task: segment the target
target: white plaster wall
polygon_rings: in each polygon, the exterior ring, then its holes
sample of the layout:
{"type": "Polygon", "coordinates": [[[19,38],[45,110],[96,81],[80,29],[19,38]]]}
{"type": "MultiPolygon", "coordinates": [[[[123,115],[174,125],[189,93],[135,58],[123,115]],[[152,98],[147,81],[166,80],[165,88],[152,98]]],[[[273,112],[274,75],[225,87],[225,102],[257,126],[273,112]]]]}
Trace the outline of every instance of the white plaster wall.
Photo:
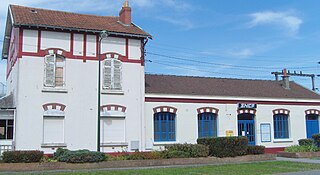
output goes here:
{"type": "MultiPolygon", "coordinates": [[[[98,64],[97,61],[88,61],[85,63],[81,60],[67,59],[66,64],[66,87],[67,93],[47,92],[43,92],[44,59],[40,57],[35,57],[25,56],[20,60],[19,79],[19,84],[24,85],[19,87],[19,105],[17,111],[17,123],[16,127],[17,131],[16,149],[21,150],[36,149],[43,150],[47,153],[51,153],[55,151],[47,148],[41,148],[43,133],[43,110],[42,105],[48,103],[60,103],[66,105],[64,126],[65,140],[68,149],[85,149],[96,150],[97,124],[97,68],[98,64]]],[[[141,140],[142,128],[141,124],[143,113],[142,107],[144,103],[143,93],[144,79],[141,79],[144,73],[143,68],[140,64],[130,63],[123,63],[123,95],[116,94],[101,94],[101,105],[112,104],[119,104],[127,107],[126,116],[126,140],[129,144],[129,149],[131,141],[141,140]]],[[[109,151],[121,151],[121,148],[109,151]]]]}
{"type": "Polygon", "coordinates": [[[129,39],[129,59],[138,60],[140,60],[141,56],[141,40],[131,39],[129,39]]]}
{"type": "Polygon", "coordinates": [[[38,44],[38,31],[36,30],[29,30],[25,29],[24,31],[23,29],[23,40],[22,51],[25,52],[31,52],[35,53],[37,52],[38,44]]]}
{"type": "MultiPolygon", "coordinates": [[[[309,106],[287,105],[262,105],[258,104],[256,116],[255,117],[256,145],[263,145],[267,147],[284,147],[296,144],[298,144],[298,140],[306,137],[305,110],[310,109],[320,109],[320,106],[309,106]],[[289,124],[289,128],[290,138],[285,141],[279,142],[273,138],[273,115],[272,110],[280,108],[290,109],[289,124]],[[260,125],[262,123],[271,123],[271,142],[261,142],[260,125]]],[[[218,136],[226,136],[226,130],[232,130],[236,136],[238,133],[237,108],[237,104],[217,104],[195,103],[179,103],[157,102],[145,102],[146,144],[148,148],[159,149],[158,144],[167,144],[164,142],[154,142],[153,135],[154,131],[153,114],[153,108],[160,106],[171,106],[177,108],[176,121],[176,143],[195,143],[198,136],[197,115],[197,109],[203,107],[213,107],[219,109],[218,118],[218,136]]]]}
{"type": "Polygon", "coordinates": [[[108,37],[108,38],[102,40],[101,53],[111,52],[115,52],[121,54],[121,55],[125,55],[126,52],[125,51],[126,45],[125,38],[108,37]]]}
{"type": "Polygon", "coordinates": [[[97,46],[96,41],[97,43],[96,39],[96,35],[87,35],[87,39],[86,54],[88,56],[95,57],[96,55],[96,44],[97,46]]]}
{"type": "MultiPolygon", "coordinates": [[[[44,49],[51,48],[58,48],[63,49],[67,51],[70,51],[70,42],[71,34],[69,33],[61,32],[43,31],[41,33],[41,49],[46,50],[44,49]]],[[[23,44],[27,44],[29,43],[25,43],[23,44]]]]}
{"type": "Polygon", "coordinates": [[[82,34],[74,34],[74,47],[73,54],[77,56],[83,56],[84,50],[83,52],[84,45],[83,47],[84,41],[84,35],[82,34]]]}

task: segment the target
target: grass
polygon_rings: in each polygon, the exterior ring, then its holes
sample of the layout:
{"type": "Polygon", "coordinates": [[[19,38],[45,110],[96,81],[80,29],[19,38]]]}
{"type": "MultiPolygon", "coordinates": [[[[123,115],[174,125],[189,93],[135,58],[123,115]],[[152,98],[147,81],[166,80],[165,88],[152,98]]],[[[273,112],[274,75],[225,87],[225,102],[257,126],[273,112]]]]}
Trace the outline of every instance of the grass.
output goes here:
{"type": "Polygon", "coordinates": [[[94,170],[86,172],[82,171],[83,172],[77,172],[55,173],[50,173],[50,175],[68,175],[72,174],[77,175],[151,175],[149,174],[156,175],[162,175],[166,174],[175,175],[199,175],[203,174],[208,175],[214,174],[229,175],[235,175],[233,174],[242,175],[255,175],[270,174],[290,172],[306,171],[311,170],[320,169],[320,164],[312,164],[292,162],[278,161],[274,161],[270,162],[249,163],[241,164],[216,165],[194,167],[164,168],[145,169],[135,170],[120,170],[98,171],[94,171],[94,170]]]}

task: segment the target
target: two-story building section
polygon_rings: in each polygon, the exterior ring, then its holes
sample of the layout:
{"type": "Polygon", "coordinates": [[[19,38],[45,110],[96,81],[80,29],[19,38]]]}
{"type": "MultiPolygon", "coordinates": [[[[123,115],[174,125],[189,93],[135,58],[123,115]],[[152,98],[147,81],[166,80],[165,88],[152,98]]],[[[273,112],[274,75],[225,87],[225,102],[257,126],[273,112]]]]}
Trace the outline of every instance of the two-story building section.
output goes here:
{"type": "Polygon", "coordinates": [[[131,22],[131,9],[126,1],[118,17],[88,15],[26,7],[14,5],[9,5],[5,34],[2,59],[7,59],[7,95],[0,99],[0,152],[8,150],[42,150],[47,154],[51,154],[58,148],[99,150],[104,152],[133,151],[145,151],[156,150],[168,144],[179,143],[196,143],[197,138],[204,137],[235,136],[247,136],[250,145],[265,145],[268,153],[281,150],[287,146],[297,144],[300,138],[309,138],[319,131],[320,95],[297,84],[289,81],[289,77],[285,75],[281,81],[235,79],[162,75],[144,75],[144,47],[151,36],[136,25],[131,22]],[[99,62],[101,68],[99,73],[99,62]]]}
{"type": "Polygon", "coordinates": [[[132,150],[144,150],[142,143],[144,136],[143,128],[144,124],[144,47],[147,40],[151,36],[136,25],[131,22],[131,9],[126,2],[120,12],[119,17],[87,15],[12,5],[9,6],[2,59],[7,59],[7,90],[10,95],[6,97],[7,101],[12,101],[13,106],[9,106],[7,110],[3,110],[6,114],[4,130],[5,139],[0,140],[0,145],[13,145],[15,150],[43,150],[47,153],[51,153],[58,147],[65,147],[71,149],[84,149],[97,150],[97,110],[101,108],[101,151],[113,150],[120,151],[125,148],[132,150]],[[101,106],[97,106],[98,64],[99,57],[101,62],[101,106]],[[101,31],[107,31],[103,39],[100,35],[101,31]]]}

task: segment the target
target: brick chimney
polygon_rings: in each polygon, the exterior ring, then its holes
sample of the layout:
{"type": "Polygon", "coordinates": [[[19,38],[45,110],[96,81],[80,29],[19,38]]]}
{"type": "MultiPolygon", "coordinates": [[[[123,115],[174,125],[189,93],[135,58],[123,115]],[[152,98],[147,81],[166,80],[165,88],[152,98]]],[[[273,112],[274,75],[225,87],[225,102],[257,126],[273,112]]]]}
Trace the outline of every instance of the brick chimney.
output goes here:
{"type": "Polygon", "coordinates": [[[283,81],[282,85],[283,87],[284,88],[289,90],[290,88],[289,76],[287,75],[287,71],[285,68],[283,71],[283,77],[282,75],[283,81]]]}
{"type": "Polygon", "coordinates": [[[126,0],[124,3],[122,8],[119,14],[119,16],[120,22],[126,25],[131,25],[131,7],[129,7],[129,3],[128,0],[126,0]]]}

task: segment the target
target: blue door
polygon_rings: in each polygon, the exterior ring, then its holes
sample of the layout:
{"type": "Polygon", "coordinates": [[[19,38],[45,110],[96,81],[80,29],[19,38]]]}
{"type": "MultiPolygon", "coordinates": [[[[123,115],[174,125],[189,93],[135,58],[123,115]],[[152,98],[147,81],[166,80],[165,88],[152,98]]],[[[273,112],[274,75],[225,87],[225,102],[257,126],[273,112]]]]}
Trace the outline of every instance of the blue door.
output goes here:
{"type": "Polygon", "coordinates": [[[307,115],[306,118],[306,124],[307,134],[307,138],[312,138],[313,133],[314,134],[318,134],[319,132],[319,126],[318,115],[307,115]]]}
{"type": "Polygon", "coordinates": [[[255,131],[254,120],[238,120],[238,136],[244,136],[248,137],[248,144],[251,145],[255,145],[255,131]]]}

